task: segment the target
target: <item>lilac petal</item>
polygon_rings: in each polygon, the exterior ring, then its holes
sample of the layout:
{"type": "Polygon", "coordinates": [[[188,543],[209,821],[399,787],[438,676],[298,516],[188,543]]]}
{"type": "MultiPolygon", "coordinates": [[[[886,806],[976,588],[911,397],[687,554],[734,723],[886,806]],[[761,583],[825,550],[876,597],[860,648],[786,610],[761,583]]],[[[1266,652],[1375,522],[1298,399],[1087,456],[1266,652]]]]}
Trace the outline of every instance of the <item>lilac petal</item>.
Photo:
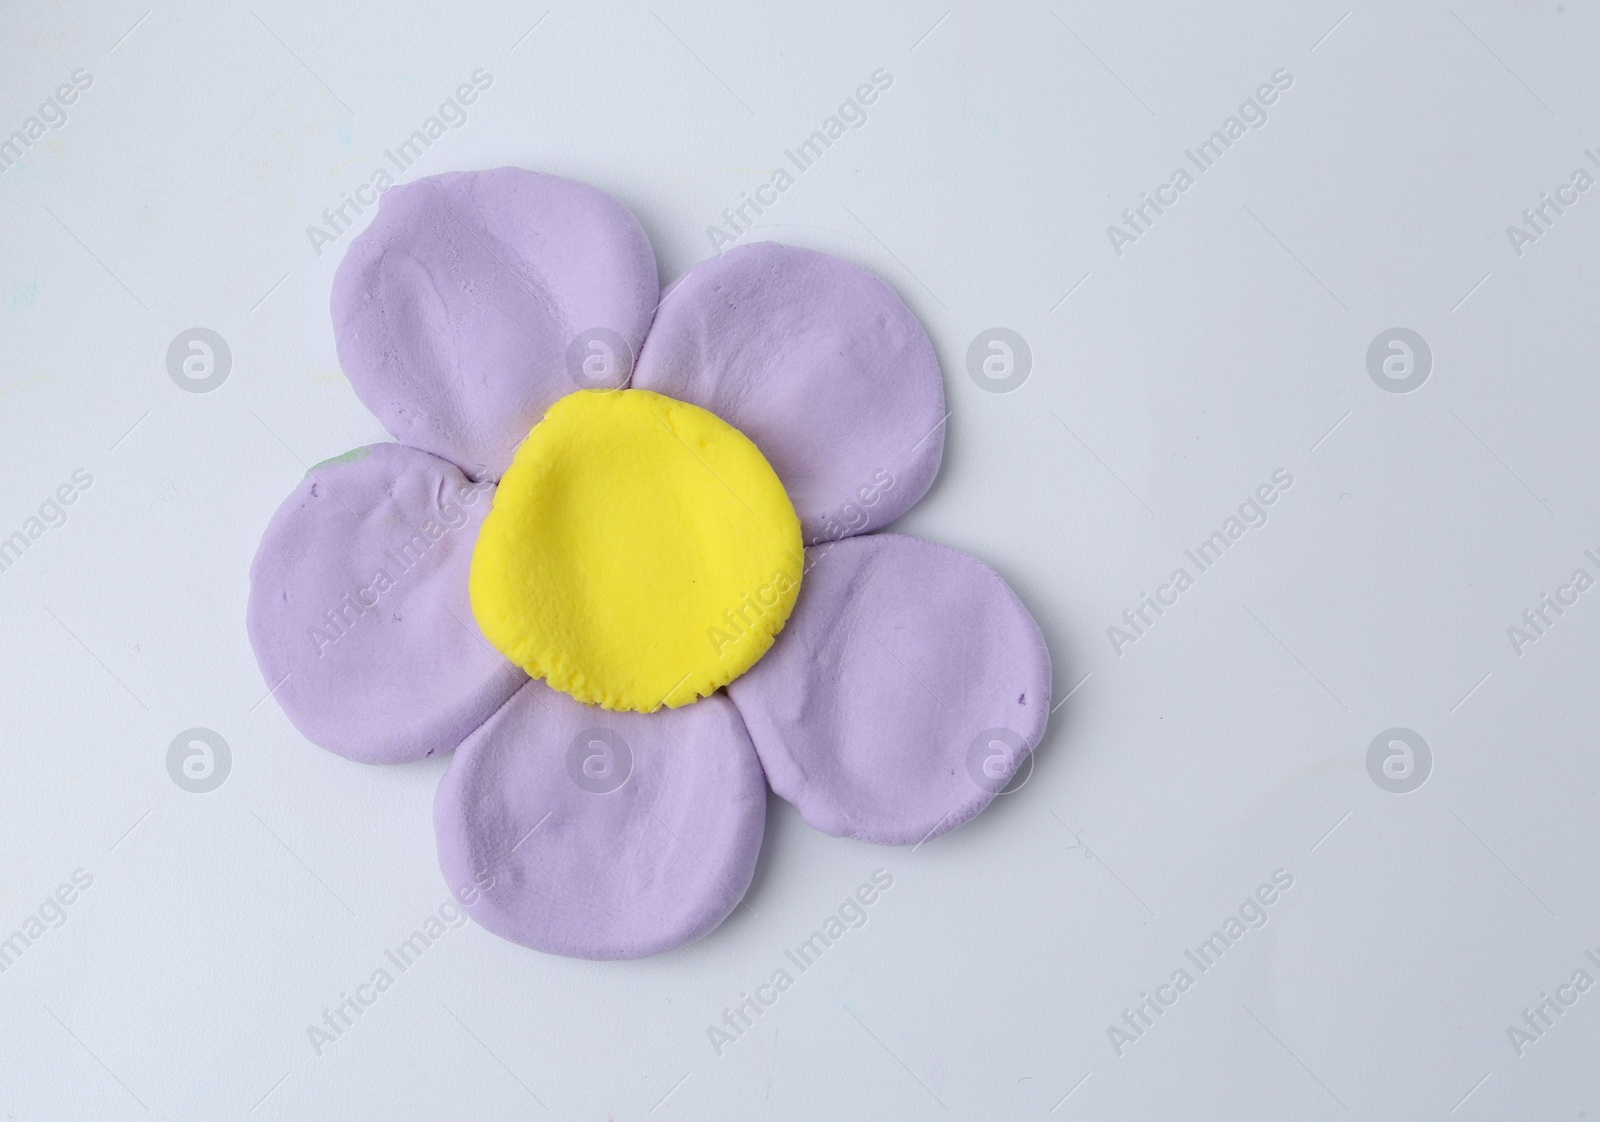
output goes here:
{"type": "Polygon", "coordinates": [[[774,792],[796,804],[807,823],[827,833],[884,844],[913,844],[956,828],[980,812],[1007,783],[1043,735],[1049,712],[1051,661],[1038,626],[1006,583],[987,566],[965,554],[912,537],[880,533],[808,549],[808,566],[795,610],[773,649],[748,673],[730,684],[727,691],[743,716],[774,792]]]}
{"type": "Polygon", "coordinates": [[[682,946],[714,930],[741,900],[751,881],[764,830],[766,787],[751,741],[733,705],[720,695],[651,714],[611,712],[583,705],[532,680],[458,749],[437,791],[434,816],[441,868],[451,891],[477,923],[508,940],[545,952],[592,959],[635,958],[682,946]]]}
{"type": "Polygon", "coordinates": [[[471,484],[456,467],[423,452],[392,443],[363,448],[314,468],[279,509],[262,538],[251,571],[247,628],[261,671],[286,714],[308,740],[361,763],[397,763],[451,750],[526,681],[526,677],[486,643],[472,616],[466,584],[472,551],[492,498],[492,484],[471,484]]]}
{"type": "Polygon", "coordinates": [[[370,226],[352,242],[333,279],[332,313],[339,360],[357,394],[396,439],[450,460],[475,478],[499,478],[521,440],[554,401],[577,389],[625,384],[659,296],[655,259],[647,238],[632,213],[598,188],[509,166],[491,171],[444,174],[388,189],[370,226]]]}
{"type": "Polygon", "coordinates": [[[810,250],[759,242],[698,264],[667,292],[645,344],[633,385],[703,406],[741,430],[757,444],[781,478],[801,518],[805,542],[829,541],[882,527],[909,509],[927,491],[937,472],[943,451],[944,391],[937,358],[922,325],[887,284],[854,264],[810,250]]]}

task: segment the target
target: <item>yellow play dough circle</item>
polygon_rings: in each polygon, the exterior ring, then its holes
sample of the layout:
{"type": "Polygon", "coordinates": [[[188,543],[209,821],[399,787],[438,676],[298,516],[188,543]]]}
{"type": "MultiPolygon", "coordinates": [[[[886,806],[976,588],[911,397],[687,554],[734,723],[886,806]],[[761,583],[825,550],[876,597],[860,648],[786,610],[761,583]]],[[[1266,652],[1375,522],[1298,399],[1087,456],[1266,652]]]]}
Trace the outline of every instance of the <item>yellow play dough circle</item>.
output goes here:
{"type": "Polygon", "coordinates": [[[555,403],[522,443],[498,488],[473,554],[469,590],[474,615],[488,641],[526,672],[586,704],[644,712],[687,704],[744,674],[769,649],[795,604],[804,565],[800,522],[778,476],[754,443],[728,423],[699,407],[645,390],[580,390],[555,403]]]}

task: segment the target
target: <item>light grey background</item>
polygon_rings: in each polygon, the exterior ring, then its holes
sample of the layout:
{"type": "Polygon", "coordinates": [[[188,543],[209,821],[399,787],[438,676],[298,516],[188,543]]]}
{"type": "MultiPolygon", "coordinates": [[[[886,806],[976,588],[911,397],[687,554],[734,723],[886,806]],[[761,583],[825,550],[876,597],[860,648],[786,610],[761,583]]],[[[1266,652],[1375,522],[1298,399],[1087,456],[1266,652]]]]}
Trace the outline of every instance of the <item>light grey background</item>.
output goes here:
{"type": "Polygon", "coordinates": [[[1600,193],[1588,192],[1519,256],[1505,231],[1600,149],[1595,11],[1584,4],[1027,4],[496,6],[305,0],[145,5],[11,4],[0,11],[0,135],[10,134],[78,67],[94,82],[0,182],[0,536],[16,530],[78,468],[94,482],[0,580],[4,793],[0,829],[0,938],[81,868],[93,883],[0,977],[0,1101],[10,1118],[1581,1118],[1596,1108],[1600,989],[1586,994],[1520,1055],[1506,1030],[1600,952],[1595,866],[1600,591],[1590,591],[1519,655],[1506,630],[1600,548],[1594,263],[1600,193]],[[890,281],[924,320],[943,361],[952,417],[941,479],[900,528],[977,554],[1010,579],[1047,633],[1061,699],[1030,780],[967,828],[910,852],[822,837],[777,800],[749,904],[699,945],[639,963],[591,964],[527,952],[469,925],[449,933],[320,1057],[306,1031],[446,899],[428,816],[444,759],[390,770],[354,765],[308,745],[268,697],[242,633],[248,565],[264,524],[309,464],[385,436],[337,369],[326,302],[341,242],[318,257],[305,231],[480,66],[494,83],[412,174],[516,164],[582,179],[623,199],[651,234],[665,283],[712,252],[706,230],[880,66],[894,84],[750,232],[858,260],[890,281]],[[895,885],[745,1036],[717,1056],[706,1031],[878,867],[895,885]],[[1119,257],[1106,231],[1280,67],[1294,78],[1268,115],[1119,257]],[[1120,1056],[1107,1031],[1279,868],[1294,882],[1244,938],[1120,1056]],[[1269,515],[1119,654],[1106,633],[1279,468],[1294,478],[1269,515]],[[1368,344],[1396,325],[1427,339],[1434,367],[1414,393],[1387,393],[1367,374],[1368,344]],[[987,393],[966,372],[968,344],[996,325],[1022,334],[1034,365],[1015,392],[987,393]],[[166,372],[168,344],[197,325],[228,341],[233,369],[213,393],[184,392],[166,372]],[[1419,790],[1391,794],[1368,775],[1368,743],[1396,725],[1425,738],[1433,770],[1419,790]],[[197,794],[168,775],[168,743],[195,726],[221,734],[233,759],[224,783],[197,794]]]}

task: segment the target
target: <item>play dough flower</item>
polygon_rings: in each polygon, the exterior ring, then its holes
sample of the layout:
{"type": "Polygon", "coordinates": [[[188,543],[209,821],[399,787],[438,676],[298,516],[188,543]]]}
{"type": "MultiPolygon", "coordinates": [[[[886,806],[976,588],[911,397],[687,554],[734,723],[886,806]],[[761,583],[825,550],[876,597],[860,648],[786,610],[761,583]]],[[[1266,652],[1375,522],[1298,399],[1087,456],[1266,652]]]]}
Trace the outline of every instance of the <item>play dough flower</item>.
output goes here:
{"type": "Polygon", "coordinates": [[[767,784],[821,831],[882,844],[914,844],[959,826],[986,807],[1041,738],[1049,711],[1050,659],[1036,624],[1005,582],[975,558],[918,539],[879,531],[923,496],[938,470],[947,415],[937,357],[919,322],[886,284],[849,262],[776,243],[745,246],[695,266],[662,297],[651,246],[633,215],[604,192],[560,178],[505,168],[437,176],[392,189],[333,277],[332,311],[339,359],[355,391],[395,438],[314,466],[269,524],[252,567],[247,629],[259,663],[286,714],[309,740],[355,761],[390,764],[455,751],[434,801],[438,856],[450,891],[490,931],[539,950],[592,958],[641,957],[690,942],[718,926],[748,889],[764,830],[767,784]]]}

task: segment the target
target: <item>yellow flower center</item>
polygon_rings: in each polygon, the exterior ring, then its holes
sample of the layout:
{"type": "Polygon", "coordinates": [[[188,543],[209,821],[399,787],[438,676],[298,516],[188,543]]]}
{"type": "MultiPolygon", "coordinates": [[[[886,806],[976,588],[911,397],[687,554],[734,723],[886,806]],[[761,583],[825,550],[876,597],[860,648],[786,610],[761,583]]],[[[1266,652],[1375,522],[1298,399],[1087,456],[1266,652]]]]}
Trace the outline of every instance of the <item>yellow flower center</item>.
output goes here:
{"type": "Polygon", "coordinates": [[[765,654],[792,611],[804,565],[799,519],[777,475],[751,440],[705,409],[644,390],[579,390],[556,403],[522,443],[500,484],[474,550],[470,579],[472,610],[487,640],[527,673],[589,705],[644,712],[687,704],[737,678],[765,654]]]}

